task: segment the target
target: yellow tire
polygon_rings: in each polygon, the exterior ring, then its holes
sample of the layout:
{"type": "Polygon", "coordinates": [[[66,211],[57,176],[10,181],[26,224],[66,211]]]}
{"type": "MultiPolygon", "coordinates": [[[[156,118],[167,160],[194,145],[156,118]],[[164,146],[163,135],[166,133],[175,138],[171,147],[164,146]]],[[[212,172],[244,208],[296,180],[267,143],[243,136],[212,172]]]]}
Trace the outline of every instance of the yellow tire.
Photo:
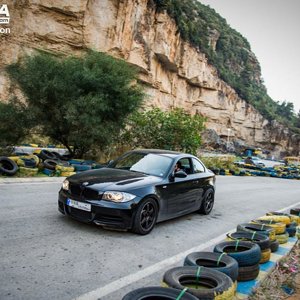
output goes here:
{"type": "Polygon", "coordinates": [[[283,234],[276,235],[276,240],[280,243],[278,244],[283,244],[288,242],[289,234],[287,233],[283,234]]]}
{"type": "Polygon", "coordinates": [[[67,166],[59,165],[60,164],[56,165],[55,169],[58,171],[63,172],[74,172],[74,167],[72,166],[67,166]]]}
{"type": "Polygon", "coordinates": [[[68,177],[72,175],[76,174],[76,172],[72,172],[64,171],[60,173],[60,176],[64,177],[68,177]]]}
{"type": "Polygon", "coordinates": [[[281,222],[287,225],[290,225],[291,221],[289,217],[288,216],[274,215],[269,216],[265,215],[267,216],[263,216],[259,218],[258,219],[258,220],[262,220],[271,221],[276,223],[277,222],[281,222]]]}
{"type": "Polygon", "coordinates": [[[38,172],[38,168],[33,168],[19,167],[19,172],[21,175],[28,176],[35,176],[38,172]]]}
{"type": "Polygon", "coordinates": [[[297,226],[296,229],[296,236],[299,240],[300,238],[300,226],[297,226]]]}
{"type": "Polygon", "coordinates": [[[259,220],[255,220],[251,221],[251,223],[258,224],[264,224],[273,228],[274,228],[275,232],[275,234],[281,234],[285,233],[286,229],[286,225],[284,223],[280,222],[276,222],[272,223],[272,219],[271,221],[262,220],[258,219],[259,220]]]}
{"type": "Polygon", "coordinates": [[[261,251],[261,259],[259,263],[262,264],[269,261],[271,256],[271,249],[269,248],[266,249],[261,251]]]}
{"type": "Polygon", "coordinates": [[[9,156],[11,157],[7,157],[15,162],[17,162],[20,157],[21,156],[9,156]]]}

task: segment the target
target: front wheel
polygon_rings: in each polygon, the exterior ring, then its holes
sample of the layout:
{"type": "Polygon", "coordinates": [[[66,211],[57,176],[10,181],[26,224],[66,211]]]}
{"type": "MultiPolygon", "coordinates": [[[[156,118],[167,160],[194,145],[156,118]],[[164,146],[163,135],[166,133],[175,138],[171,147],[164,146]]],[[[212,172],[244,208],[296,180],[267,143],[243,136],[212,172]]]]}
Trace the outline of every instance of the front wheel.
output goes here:
{"type": "Polygon", "coordinates": [[[212,189],[208,189],[205,194],[203,198],[203,199],[199,212],[203,214],[208,215],[211,211],[213,207],[214,203],[214,190],[212,189]]]}
{"type": "Polygon", "coordinates": [[[132,231],[138,234],[145,235],[151,232],[156,222],[158,213],[158,208],[157,204],[155,200],[151,198],[146,198],[148,199],[143,200],[141,204],[139,206],[135,215],[133,223],[132,231]]]}

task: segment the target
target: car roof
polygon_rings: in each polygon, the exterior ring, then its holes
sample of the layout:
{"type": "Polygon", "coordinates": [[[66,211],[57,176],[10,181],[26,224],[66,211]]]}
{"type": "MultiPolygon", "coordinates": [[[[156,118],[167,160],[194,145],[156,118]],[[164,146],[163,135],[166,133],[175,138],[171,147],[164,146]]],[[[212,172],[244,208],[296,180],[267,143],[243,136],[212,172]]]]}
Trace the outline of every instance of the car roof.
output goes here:
{"type": "Polygon", "coordinates": [[[171,157],[188,156],[193,156],[193,155],[176,151],[167,150],[161,149],[136,149],[128,152],[146,153],[159,154],[160,154],[171,157]]]}

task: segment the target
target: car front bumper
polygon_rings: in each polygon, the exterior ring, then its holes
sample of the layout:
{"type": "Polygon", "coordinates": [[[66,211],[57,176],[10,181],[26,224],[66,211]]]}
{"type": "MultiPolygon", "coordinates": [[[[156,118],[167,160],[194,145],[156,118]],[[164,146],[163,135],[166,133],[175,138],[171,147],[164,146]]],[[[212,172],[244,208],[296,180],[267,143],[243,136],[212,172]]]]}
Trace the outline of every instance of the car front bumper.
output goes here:
{"type": "Polygon", "coordinates": [[[116,203],[108,201],[100,200],[81,200],[74,197],[69,197],[62,189],[59,193],[58,202],[58,210],[63,214],[71,217],[82,222],[89,223],[94,223],[98,225],[111,228],[124,229],[128,229],[132,228],[133,220],[137,206],[138,201],[141,199],[137,197],[133,200],[128,202],[120,203],[116,203]],[[69,198],[70,199],[81,202],[86,203],[91,205],[91,211],[87,211],[69,206],[67,203],[69,198]]]}

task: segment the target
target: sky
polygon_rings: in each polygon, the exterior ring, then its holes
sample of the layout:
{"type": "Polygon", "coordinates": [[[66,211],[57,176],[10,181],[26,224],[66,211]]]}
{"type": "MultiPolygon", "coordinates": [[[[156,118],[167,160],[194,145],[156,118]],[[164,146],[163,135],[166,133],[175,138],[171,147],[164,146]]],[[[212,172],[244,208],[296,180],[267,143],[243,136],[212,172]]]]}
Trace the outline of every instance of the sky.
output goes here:
{"type": "Polygon", "coordinates": [[[199,0],[203,4],[208,5],[223,17],[229,25],[243,35],[250,43],[252,52],[255,54],[261,66],[262,76],[269,95],[275,101],[286,101],[293,102],[296,114],[300,109],[300,0],[199,0]]]}

